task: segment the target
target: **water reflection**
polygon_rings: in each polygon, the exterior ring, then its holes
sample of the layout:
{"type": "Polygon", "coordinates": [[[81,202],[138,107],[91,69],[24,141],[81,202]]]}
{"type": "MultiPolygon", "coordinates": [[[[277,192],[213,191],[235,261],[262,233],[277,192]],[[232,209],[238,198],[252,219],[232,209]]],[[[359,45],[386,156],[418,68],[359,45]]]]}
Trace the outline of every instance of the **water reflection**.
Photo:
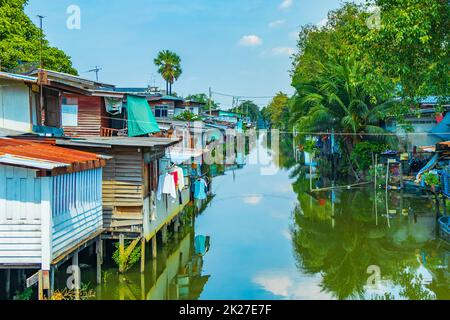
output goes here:
{"type": "MultiPolygon", "coordinates": [[[[340,188],[325,192],[312,192],[305,171],[292,155],[292,139],[282,138],[279,150],[261,153],[269,159],[277,157],[280,169],[274,176],[261,175],[260,165],[251,163],[248,158],[257,156],[257,148],[249,148],[249,154],[243,157],[247,164],[241,167],[217,166],[209,168],[215,196],[203,202],[196,202],[192,208],[193,221],[165,247],[160,248],[157,261],[148,260],[145,274],[141,275],[138,268],[124,276],[117,275],[114,266],[105,284],[98,288],[98,297],[104,299],[450,299],[450,247],[436,236],[435,207],[432,199],[398,192],[376,192],[370,187],[348,189],[340,188]]],[[[334,182],[322,177],[321,185],[330,186],[334,182]]],[[[259,147],[266,145],[259,140],[259,147]]]]}
{"type": "Polygon", "coordinates": [[[210,244],[210,238],[205,236],[199,235],[195,236],[193,224],[184,227],[180,234],[173,234],[173,237],[168,244],[159,250],[157,259],[148,259],[146,272],[141,274],[137,267],[126,274],[122,275],[117,274],[117,270],[113,268],[106,270],[107,278],[102,285],[97,287],[97,299],[106,300],[166,300],[168,299],[173,300],[198,299],[202,292],[205,285],[208,281],[210,275],[203,275],[203,257],[208,252],[210,244]]]}

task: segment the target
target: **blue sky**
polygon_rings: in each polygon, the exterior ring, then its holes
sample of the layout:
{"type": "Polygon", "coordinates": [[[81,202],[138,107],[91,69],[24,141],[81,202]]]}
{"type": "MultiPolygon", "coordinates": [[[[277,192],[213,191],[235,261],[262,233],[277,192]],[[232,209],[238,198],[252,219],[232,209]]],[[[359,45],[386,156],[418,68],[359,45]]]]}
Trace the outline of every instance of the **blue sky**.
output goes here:
{"type": "MultiPolygon", "coordinates": [[[[182,59],[183,74],[174,87],[174,91],[183,96],[192,93],[207,92],[210,85],[215,92],[229,93],[238,96],[271,96],[280,90],[291,94],[289,71],[291,62],[290,55],[296,46],[296,34],[302,24],[319,23],[325,19],[328,11],[339,6],[340,0],[152,0],[130,0],[126,1],[110,0],[30,0],[26,12],[37,25],[37,14],[45,15],[44,26],[46,35],[50,42],[70,55],[81,76],[94,79],[96,75],[85,72],[95,65],[100,65],[103,69],[100,73],[100,81],[122,86],[146,86],[154,82],[164,88],[164,83],[156,71],[153,60],[159,50],[169,49],[178,53],[182,59]],[[65,26],[69,16],[66,11],[70,5],[77,5],[81,10],[81,30],[70,30],[65,26]]],[[[232,98],[215,96],[225,109],[231,106],[232,98]]],[[[258,104],[266,104],[268,99],[258,99],[258,104]]]]}

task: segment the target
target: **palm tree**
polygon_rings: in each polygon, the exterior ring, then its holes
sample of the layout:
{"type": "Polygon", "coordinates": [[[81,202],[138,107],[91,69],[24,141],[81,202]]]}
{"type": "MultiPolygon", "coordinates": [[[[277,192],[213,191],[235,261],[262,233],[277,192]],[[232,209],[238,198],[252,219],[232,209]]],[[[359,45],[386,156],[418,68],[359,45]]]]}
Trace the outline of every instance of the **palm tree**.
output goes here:
{"type": "Polygon", "coordinates": [[[166,83],[166,91],[169,95],[172,94],[172,86],[175,81],[180,77],[182,73],[181,62],[181,58],[175,53],[169,50],[164,50],[159,52],[157,58],[154,59],[154,63],[158,68],[158,73],[162,76],[166,83]]]}
{"type": "MultiPolygon", "coordinates": [[[[326,65],[318,64],[317,68],[318,72],[314,80],[300,83],[297,87],[296,102],[291,109],[291,121],[298,132],[320,132],[327,131],[332,128],[341,133],[346,155],[348,159],[355,145],[364,139],[377,140],[392,143],[392,137],[385,135],[386,131],[378,125],[382,115],[392,106],[393,100],[378,104],[377,99],[371,96],[365,88],[366,76],[361,63],[351,57],[339,58],[332,57],[326,65]]],[[[355,176],[359,179],[354,169],[355,176]]]]}

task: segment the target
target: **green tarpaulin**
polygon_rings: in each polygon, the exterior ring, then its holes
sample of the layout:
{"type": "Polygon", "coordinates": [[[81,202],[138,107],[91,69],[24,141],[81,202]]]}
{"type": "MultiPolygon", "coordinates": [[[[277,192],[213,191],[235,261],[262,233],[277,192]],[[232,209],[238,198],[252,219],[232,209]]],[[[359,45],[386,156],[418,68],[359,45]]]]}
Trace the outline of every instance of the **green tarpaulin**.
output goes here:
{"type": "Polygon", "coordinates": [[[140,97],[129,95],[127,97],[128,130],[128,136],[131,137],[146,135],[151,133],[155,133],[160,131],[159,127],[149,105],[144,97],[140,97]]]}

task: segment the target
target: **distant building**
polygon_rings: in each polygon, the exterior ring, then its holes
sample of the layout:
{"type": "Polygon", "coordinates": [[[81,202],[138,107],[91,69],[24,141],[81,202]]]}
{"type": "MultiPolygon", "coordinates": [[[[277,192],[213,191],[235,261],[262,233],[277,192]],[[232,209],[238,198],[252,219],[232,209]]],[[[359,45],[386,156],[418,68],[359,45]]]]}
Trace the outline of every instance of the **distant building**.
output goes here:
{"type": "Polygon", "coordinates": [[[420,107],[416,115],[412,113],[404,116],[405,123],[411,126],[413,130],[412,132],[406,132],[404,128],[393,118],[388,118],[385,122],[385,129],[390,132],[395,133],[403,139],[407,145],[409,151],[413,150],[414,147],[425,146],[432,146],[441,141],[450,140],[450,105],[448,104],[442,106],[442,113],[436,112],[435,108],[438,103],[438,97],[429,97],[420,101],[420,107]]]}

